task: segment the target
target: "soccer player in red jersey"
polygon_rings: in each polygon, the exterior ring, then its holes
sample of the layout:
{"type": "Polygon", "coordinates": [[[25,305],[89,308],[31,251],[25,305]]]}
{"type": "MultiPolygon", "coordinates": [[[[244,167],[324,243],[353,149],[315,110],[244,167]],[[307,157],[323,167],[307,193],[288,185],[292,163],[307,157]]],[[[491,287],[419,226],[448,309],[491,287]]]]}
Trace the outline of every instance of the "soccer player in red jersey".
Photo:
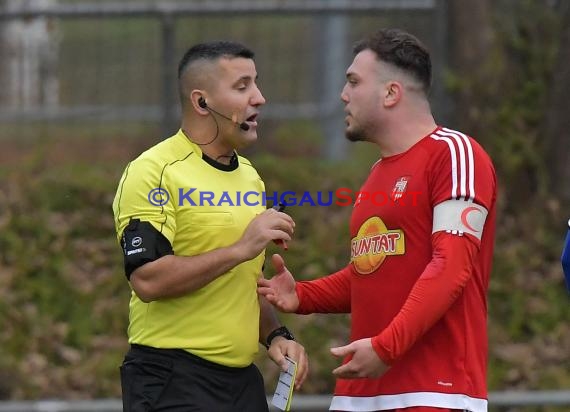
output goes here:
{"type": "Polygon", "coordinates": [[[272,257],[276,273],[272,279],[258,281],[258,291],[282,311],[301,313],[350,313],[352,321],[349,345],[330,349],[333,355],[344,357],[343,365],[332,371],[338,380],[330,409],[338,411],[381,411],[432,412],[455,411],[487,412],[487,293],[494,245],[496,190],[496,175],[490,158],[476,141],[463,133],[436,124],[427,98],[431,81],[431,63],[428,51],[414,36],[397,29],[384,29],[355,44],[353,61],[346,73],[346,83],[341,94],[346,114],[346,135],[349,140],[375,143],[382,157],[374,164],[354,206],[350,223],[350,241],[351,259],[348,265],[337,272],[316,280],[295,282],[280,256],[272,257]],[[373,193],[387,194],[391,201],[375,201],[373,193]],[[409,193],[414,193],[414,202],[410,201],[409,193]]]}

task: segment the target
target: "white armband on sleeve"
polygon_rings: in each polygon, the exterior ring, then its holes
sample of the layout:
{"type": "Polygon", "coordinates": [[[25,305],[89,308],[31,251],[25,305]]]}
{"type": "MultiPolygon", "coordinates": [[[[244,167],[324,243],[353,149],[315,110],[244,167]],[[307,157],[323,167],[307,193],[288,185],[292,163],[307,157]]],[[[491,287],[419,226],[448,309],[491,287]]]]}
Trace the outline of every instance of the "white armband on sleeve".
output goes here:
{"type": "Polygon", "coordinates": [[[484,225],[488,212],[483,206],[464,200],[455,200],[451,199],[443,202],[435,206],[433,216],[433,224],[432,233],[443,231],[454,234],[462,235],[467,233],[481,240],[484,225]]]}

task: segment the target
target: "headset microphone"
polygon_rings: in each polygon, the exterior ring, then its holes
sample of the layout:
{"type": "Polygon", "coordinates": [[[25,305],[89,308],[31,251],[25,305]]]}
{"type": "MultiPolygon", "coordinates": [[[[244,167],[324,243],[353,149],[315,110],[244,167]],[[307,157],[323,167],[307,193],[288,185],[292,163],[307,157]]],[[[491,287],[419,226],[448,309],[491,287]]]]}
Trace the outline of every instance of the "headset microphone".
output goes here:
{"type": "Polygon", "coordinates": [[[241,122],[239,123],[231,118],[220,113],[208,106],[204,98],[200,97],[198,100],[198,105],[202,108],[217,114],[223,118],[227,119],[228,120],[237,125],[240,129],[244,131],[248,131],[251,127],[245,122],[241,122]]]}

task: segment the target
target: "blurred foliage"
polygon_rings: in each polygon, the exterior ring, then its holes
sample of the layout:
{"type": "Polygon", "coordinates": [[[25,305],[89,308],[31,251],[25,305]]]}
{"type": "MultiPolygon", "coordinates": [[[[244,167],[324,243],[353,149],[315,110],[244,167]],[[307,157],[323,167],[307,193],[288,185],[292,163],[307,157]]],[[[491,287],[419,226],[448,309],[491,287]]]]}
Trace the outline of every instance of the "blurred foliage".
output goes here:
{"type": "Polygon", "coordinates": [[[469,108],[464,107],[462,129],[475,134],[493,158],[498,173],[500,192],[494,267],[490,288],[490,359],[489,388],[570,388],[570,314],[567,294],[559,261],[570,207],[548,191],[549,185],[557,177],[548,175],[548,137],[544,131],[546,113],[558,49],[562,46],[560,32],[562,21],[554,7],[545,7],[544,2],[533,0],[517,2],[502,0],[493,5],[494,42],[472,74],[456,73],[449,76],[450,84],[456,92],[467,93],[469,108]]]}
{"type": "Polygon", "coordinates": [[[101,379],[116,374],[116,367],[126,346],[123,337],[128,316],[124,309],[129,295],[123,280],[117,272],[122,260],[112,240],[113,222],[109,214],[109,206],[113,193],[113,184],[107,171],[81,163],[46,167],[33,160],[17,171],[3,171],[0,204],[0,248],[1,252],[0,283],[0,363],[7,379],[0,379],[0,393],[14,398],[58,397],[64,394],[69,397],[104,396],[115,392],[115,379],[101,379]]]}
{"type": "MultiPolygon", "coordinates": [[[[126,348],[129,288],[122,272],[122,257],[114,236],[111,203],[122,169],[136,154],[156,141],[154,130],[148,133],[149,139],[127,140],[116,130],[114,139],[92,141],[75,128],[71,133],[58,129],[57,138],[52,135],[30,137],[24,142],[3,142],[0,173],[0,398],[22,399],[54,397],[77,398],[116,397],[120,394],[118,368],[126,348]]],[[[522,1],[507,9],[495,8],[497,42],[480,68],[496,79],[488,84],[473,82],[459,73],[450,73],[449,80],[455,90],[470,88],[476,97],[470,123],[460,127],[470,134],[472,129],[494,159],[500,178],[500,199],[494,267],[489,296],[490,389],[554,389],[570,387],[570,312],[559,260],[569,208],[546,191],[548,179],[541,129],[546,97],[558,43],[559,24],[556,15],[536,1],[522,1]]],[[[250,156],[265,181],[267,191],[325,192],[344,187],[357,191],[378,155],[374,147],[359,143],[353,153],[343,164],[329,163],[319,158],[323,138],[310,122],[293,122],[264,136],[264,151],[255,151],[250,156]]],[[[295,237],[285,255],[289,269],[300,279],[312,279],[337,270],[346,264],[349,254],[348,223],[351,207],[292,206],[287,209],[297,223],[295,237]]],[[[339,363],[328,354],[328,347],[347,342],[349,317],[341,315],[286,316],[282,318],[306,346],[311,358],[312,374],[304,386],[303,393],[331,393],[334,382],[330,371],[339,363]]],[[[261,352],[257,362],[265,375],[268,392],[274,389],[278,371],[261,352]]],[[[270,245],[267,256],[279,251],[270,245]]],[[[271,265],[267,263],[267,276],[272,276],[271,265]]]]}

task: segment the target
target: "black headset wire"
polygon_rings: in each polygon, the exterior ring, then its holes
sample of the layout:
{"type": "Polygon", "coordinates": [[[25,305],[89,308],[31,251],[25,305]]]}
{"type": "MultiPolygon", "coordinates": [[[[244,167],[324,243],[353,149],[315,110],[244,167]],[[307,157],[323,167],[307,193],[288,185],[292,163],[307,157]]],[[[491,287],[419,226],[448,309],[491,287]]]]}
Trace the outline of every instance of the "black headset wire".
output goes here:
{"type": "Polygon", "coordinates": [[[182,130],[185,135],[189,139],[195,144],[199,146],[205,146],[210,144],[214,142],[217,138],[219,134],[219,125],[216,118],[215,117],[212,112],[208,110],[208,112],[213,119],[215,123],[216,127],[216,133],[213,139],[206,143],[200,143],[196,142],[188,135],[184,129],[182,130]]]}
{"type": "MultiPolygon", "coordinates": [[[[189,139],[195,144],[199,146],[205,146],[210,144],[214,142],[217,138],[219,134],[219,125],[216,118],[210,110],[208,110],[209,113],[213,119],[216,125],[216,133],[213,139],[206,143],[200,143],[196,142],[193,140],[191,138],[188,134],[184,129],[182,130],[185,135],[189,139]]],[[[218,156],[215,160],[217,161],[219,159],[223,157],[228,157],[232,160],[235,155],[235,151],[231,156],[226,155],[222,155],[218,156]]]]}

